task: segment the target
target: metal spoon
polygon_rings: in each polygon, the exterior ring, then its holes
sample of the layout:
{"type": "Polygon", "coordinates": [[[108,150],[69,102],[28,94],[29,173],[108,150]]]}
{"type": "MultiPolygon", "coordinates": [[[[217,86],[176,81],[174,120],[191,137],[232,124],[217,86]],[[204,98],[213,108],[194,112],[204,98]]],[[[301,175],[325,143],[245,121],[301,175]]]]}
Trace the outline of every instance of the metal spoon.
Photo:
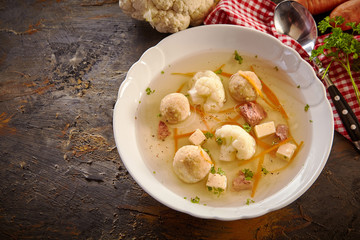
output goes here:
{"type": "MultiPolygon", "coordinates": [[[[314,48],[317,37],[318,37],[316,23],[310,12],[302,5],[294,1],[283,1],[276,6],[274,14],[274,22],[276,30],[280,33],[290,36],[298,42],[310,56],[311,52],[314,48]]],[[[359,121],[342,95],[330,79],[328,75],[323,76],[325,70],[319,61],[313,61],[318,69],[317,74],[319,78],[323,78],[324,82],[342,122],[345,128],[356,148],[360,151],[360,126],[359,121]]]]}

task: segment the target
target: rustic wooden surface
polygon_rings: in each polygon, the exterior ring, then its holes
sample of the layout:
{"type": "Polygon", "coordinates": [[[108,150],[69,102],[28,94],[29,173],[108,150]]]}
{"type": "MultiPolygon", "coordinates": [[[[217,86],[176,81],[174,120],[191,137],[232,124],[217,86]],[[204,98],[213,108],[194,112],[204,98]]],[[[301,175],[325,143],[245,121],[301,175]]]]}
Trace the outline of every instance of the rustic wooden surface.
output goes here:
{"type": "Polygon", "coordinates": [[[112,113],[118,89],[129,68],[146,49],[156,44],[167,35],[156,32],[147,23],[134,20],[121,13],[116,0],[81,1],[71,0],[0,0],[0,217],[0,239],[208,239],[360,239],[360,157],[351,144],[341,136],[336,133],[330,157],[321,175],[310,189],[294,203],[282,209],[254,219],[225,222],[195,218],[168,208],[156,201],[141,189],[127,172],[116,150],[112,132],[112,113]]]}

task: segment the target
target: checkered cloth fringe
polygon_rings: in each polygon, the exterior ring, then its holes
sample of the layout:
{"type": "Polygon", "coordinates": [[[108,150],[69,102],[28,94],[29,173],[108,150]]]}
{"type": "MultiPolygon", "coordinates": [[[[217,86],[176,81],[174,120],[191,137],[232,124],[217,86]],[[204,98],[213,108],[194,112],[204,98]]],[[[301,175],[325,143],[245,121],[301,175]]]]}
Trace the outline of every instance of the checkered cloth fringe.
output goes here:
{"type": "MultiPolygon", "coordinates": [[[[277,38],[286,45],[296,50],[302,58],[312,64],[307,53],[298,42],[288,36],[278,33],[275,28],[274,23],[274,12],[276,4],[268,0],[221,0],[204,21],[204,24],[233,24],[251,28],[270,34],[277,38]]],[[[360,119],[360,107],[357,102],[350,78],[344,68],[339,63],[333,63],[329,71],[329,76],[347,101],[354,112],[358,119],[360,119]]],[[[348,139],[350,139],[330,98],[329,94],[326,94],[331,104],[334,116],[334,129],[348,139]]],[[[360,87],[360,73],[353,73],[354,78],[359,89],[360,87]]],[[[326,66],[330,63],[330,60],[324,57],[319,57],[324,66],[326,66]]],[[[326,35],[318,37],[316,47],[326,38],[326,35]]],[[[360,36],[355,37],[360,41],[360,36]]]]}

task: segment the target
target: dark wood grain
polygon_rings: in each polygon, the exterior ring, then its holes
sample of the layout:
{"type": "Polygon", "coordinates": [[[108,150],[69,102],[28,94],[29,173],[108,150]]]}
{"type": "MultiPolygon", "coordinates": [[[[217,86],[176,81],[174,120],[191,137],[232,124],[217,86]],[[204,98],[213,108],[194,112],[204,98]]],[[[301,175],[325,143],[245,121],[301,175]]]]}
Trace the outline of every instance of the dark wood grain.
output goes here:
{"type": "Polygon", "coordinates": [[[200,219],[172,210],[156,201],[141,189],[127,172],[116,150],[112,129],[112,113],[118,89],[129,68],[146,50],[168,35],[156,32],[147,23],[134,20],[123,14],[115,1],[9,0],[0,2],[0,227],[0,239],[212,239],[360,239],[360,156],[349,142],[336,133],[330,157],[321,175],[307,192],[291,205],[258,218],[228,222],[200,219]]]}

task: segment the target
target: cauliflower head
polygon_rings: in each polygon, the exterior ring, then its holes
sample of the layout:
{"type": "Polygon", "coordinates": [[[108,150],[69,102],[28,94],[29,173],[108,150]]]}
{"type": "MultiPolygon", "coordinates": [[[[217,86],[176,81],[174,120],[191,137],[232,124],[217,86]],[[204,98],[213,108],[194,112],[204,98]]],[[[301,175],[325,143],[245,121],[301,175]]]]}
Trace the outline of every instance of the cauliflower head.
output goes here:
{"type": "Polygon", "coordinates": [[[190,83],[191,88],[188,92],[191,100],[193,104],[198,105],[203,105],[204,110],[207,112],[217,112],[223,107],[225,100],[226,102],[225,95],[225,91],[222,83],[220,78],[213,71],[208,70],[206,71],[197,72],[191,80],[190,83]]]}
{"type": "Polygon", "coordinates": [[[119,5],[123,12],[135,19],[148,21],[157,31],[164,33],[174,33],[185,29],[190,26],[195,26],[200,25],[215,5],[217,1],[215,0],[119,0],[119,5]]]}
{"type": "Polygon", "coordinates": [[[242,128],[236,125],[225,125],[215,131],[215,137],[221,139],[222,143],[220,149],[220,154],[219,159],[223,161],[232,161],[236,159],[244,160],[249,159],[254,155],[256,148],[256,143],[254,138],[242,128]]]}

